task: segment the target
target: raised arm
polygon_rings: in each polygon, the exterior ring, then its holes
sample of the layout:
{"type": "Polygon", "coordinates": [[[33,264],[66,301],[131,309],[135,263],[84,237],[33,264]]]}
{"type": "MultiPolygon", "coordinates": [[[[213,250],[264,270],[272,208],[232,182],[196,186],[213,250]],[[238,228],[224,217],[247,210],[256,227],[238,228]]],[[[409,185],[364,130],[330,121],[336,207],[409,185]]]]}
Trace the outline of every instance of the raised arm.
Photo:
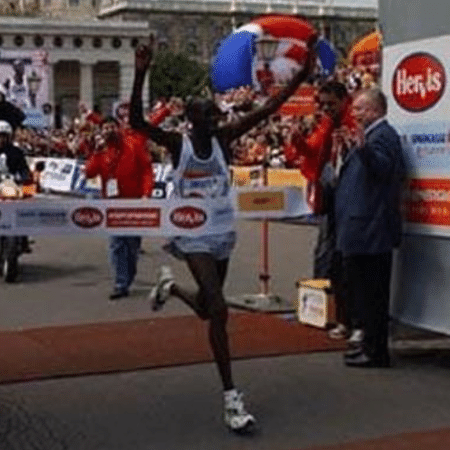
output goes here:
{"type": "Polygon", "coordinates": [[[146,134],[152,140],[158,144],[164,146],[172,154],[177,152],[182,138],[177,133],[167,132],[158,127],[153,125],[144,119],[142,101],[142,92],[146,74],[151,62],[153,54],[152,48],[153,44],[153,37],[151,35],[149,45],[139,45],[135,54],[135,75],[133,85],[130,108],[130,123],[131,127],[146,134]]]}
{"type": "Polygon", "coordinates": [[[310,72],[312,65],[314,53],[310,47],[307,60],[303,69],[297,73],[286,87],[275,96],[266,101],[264,105],[256,109],[244,116],[229,123],[225,124],[220,127],[220,131],[224,138],[230,142],[246,133],[248,131],[270,115],[276,112],[281,105],[290,97],[294,94],[298,87],[307,77],[310,72]]]}

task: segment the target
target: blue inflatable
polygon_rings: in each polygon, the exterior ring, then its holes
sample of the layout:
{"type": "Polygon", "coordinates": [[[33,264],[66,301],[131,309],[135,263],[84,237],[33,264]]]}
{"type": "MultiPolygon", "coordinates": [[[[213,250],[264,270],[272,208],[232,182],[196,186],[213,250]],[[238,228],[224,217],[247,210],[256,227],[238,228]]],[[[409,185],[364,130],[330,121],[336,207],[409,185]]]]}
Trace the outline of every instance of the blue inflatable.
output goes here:
{"type": "Polygon", "coordinates": [[[337,56],[335,51],[331,43],[324,38],[320,38],[316,45],[316,51],[321,68],[322,74],[324,76],[329,76],[334,72],[336,65],[337,60],[337,56]]]}
{"type": "Polygon", "coordinates": [[[254,42],[256,38],[256,34],[246,31],[233,33],[223,40],[220,44],[211,64],[210,73],[211,82],[215,91],[219,92],[223,92],[229,89],[252,84],[252,67],[255,50],[254,42]]]}

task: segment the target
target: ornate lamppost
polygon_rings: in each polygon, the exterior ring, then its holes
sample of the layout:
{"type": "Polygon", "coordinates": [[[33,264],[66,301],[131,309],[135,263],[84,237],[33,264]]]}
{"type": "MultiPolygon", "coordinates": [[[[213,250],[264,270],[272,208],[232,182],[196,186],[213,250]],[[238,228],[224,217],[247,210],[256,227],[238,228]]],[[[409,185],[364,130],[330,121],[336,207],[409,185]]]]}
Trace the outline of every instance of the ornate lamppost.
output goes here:
{"type": "Polygon", "coordinates": [[[275,55],[279,42],[278,40],[265,36],[264,36],[256,41],[256,46],[258,58],[265,62],[269,62],[274,59],[275,55]]]}
{"type": "Polygon", "coordinates": [[[152,60],[150,64],[149,83],[149,93],[148,91],[149,97],[148,96],[149,103],[149,111],[151,111],[153,103],[153,80],[155,64],[155,56],[157,47],[156,43],[157,43],[156,35],[152,34],[150,37],[153,52],[153,56],[152,60]]]}
{"type": "Polygon", "coordinates": [[[32,71],[30,75],[27,78],[28,85],[29,89],[29,94],[31,106],[36,109],[36,99],[41,83],[42,80],[40,76],[34,71],[32,71]]]}

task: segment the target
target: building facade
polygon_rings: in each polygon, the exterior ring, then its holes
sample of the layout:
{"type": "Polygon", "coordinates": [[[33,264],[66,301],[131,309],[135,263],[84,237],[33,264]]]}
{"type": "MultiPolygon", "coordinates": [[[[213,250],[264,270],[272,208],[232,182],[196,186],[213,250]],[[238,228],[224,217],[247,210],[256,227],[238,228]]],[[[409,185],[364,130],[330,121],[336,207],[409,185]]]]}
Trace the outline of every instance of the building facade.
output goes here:
{"type": "Polygon", "coordinates": [[[0,5],[0,89],[3,83],[1,72],[8,72],[18,56],[28,64],[26,78],[36,91],[39,83],[40,101],[59,107],[63,115],[70,117],[76,115],[80,101],[90,108],[96,105],[104,113],[111,114],[113,105],[120,101],[127,101],[130,95],[134,66],[134,48],[152,32],[157,36],[157,49],[168,49],[178,52],[185,52],[205,64],[209,62],[219,41],[236,27],[247,22],[257,15],[271,12],[302,15],[312,21],[318,29],[332,41],[340,53],[344,56],[353,40],[376,27],[377,15],[376,0],[243,0],[10,0],[0,5]]]}
{"type": "MultiPolygon", "coordinates": [[[[134,49],[143,39],[148,37],[149,30],[147,22],[122,23],[117,21],[85,20],[85,22],[23,17],[8,18],[2,17],[0,21],[0,65],[0,77],[8,70],[8,62],[11,66],[19,59],[25,61],[26,68],[25,77],[30,83],[30,73],[37,75],[40,80],[39,90],[47,93],[41,100],[40,104],[48,103],[59,106],[63,115],[73,117],[77,114],[79,102],[83,102],[90,110],[96,105],[104,114],[112,113],[112,106],[120,100],[127,101],[130,94],[134,70],[134,49]]],[[[5,81],[0,79],[1,85],[5,81]]]]}
{"type": "Polygon", "coordinates": [[[375,29],[378,15],[377,0],[236,0],[101,0],[98,11],[98,18],[119,18],[124,21],[143,20],[148,21],[150,28],[156,31],[159,47],[186,52],[207,64],[210,59],[218,42],[235,28],[249,21],[254,17],[261,14],[276,13],[298,15],[308,18],[334,45],[341,55],[345,56],[350,45],[359,37],[375,29]]]}

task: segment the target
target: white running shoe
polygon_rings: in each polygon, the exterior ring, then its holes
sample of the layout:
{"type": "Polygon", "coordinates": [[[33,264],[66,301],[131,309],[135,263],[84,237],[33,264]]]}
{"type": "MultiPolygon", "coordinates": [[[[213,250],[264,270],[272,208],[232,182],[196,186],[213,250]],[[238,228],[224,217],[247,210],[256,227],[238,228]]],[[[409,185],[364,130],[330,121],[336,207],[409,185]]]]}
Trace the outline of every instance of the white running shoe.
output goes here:
{"type": "Polygon", "coordinates": [[[158,279],[156,283],[152,288],[149,294],[148,299],[151,303],[153,312],[162,308],[167,300],[170,296],[170,290],[174,283],[174,279],[171,268],[168,266],[162,266],[159,273],[158,279]]]}
{"type": "Polygon", "coordinates": [[[243,401],[243,394],[234,389],[233,390],[224,392],[224,420],[226,425],[232,430],[238,432],[246,431],[256,423],[254,416],[247,412],[245,409],[243,401]]]}
{"type": "Polygon", "coordinates": [[[347,331],[346,327],[342,324],[337,324],[335,327],[329,330],[328,335],[330,339],[337,339],[335,340],[345,339],[347,331]]]}
{"type": "Polygon", "coordinates": [[[351,344],[359,344],[363,341],[364,337],[364,331],[361,329],[354,329],[351,334],[351,335],[348,340],[348,343],[351,344]]]}

